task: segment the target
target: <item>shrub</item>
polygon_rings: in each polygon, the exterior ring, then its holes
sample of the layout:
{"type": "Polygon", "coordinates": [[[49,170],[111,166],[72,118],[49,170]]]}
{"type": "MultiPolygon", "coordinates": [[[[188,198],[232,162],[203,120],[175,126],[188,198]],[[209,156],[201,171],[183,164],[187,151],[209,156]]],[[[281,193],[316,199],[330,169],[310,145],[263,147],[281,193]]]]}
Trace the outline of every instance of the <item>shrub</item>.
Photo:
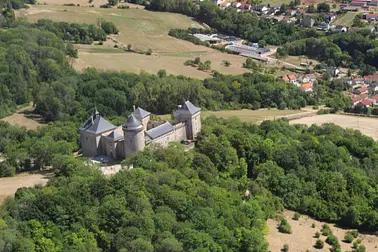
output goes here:
{"type": "Polygon", "coordinates": [[[353,245],[352,248],[354,249],[358,248],[359,244],[356,240],[354,243],[353,241],[353,245]]]}
{"type": "Polygon", "coordinates": [[[320,233],[318,232],[315,233],[315,238],[319,238],[320,237],[320,233]]]}
{"type": "Polygon", "coordinates": [[[361,239],[357,239],[357,243],[360,244],[361,244],[362,240],[361,239]]]}
{"type": "Polygon", "coordinates": [[[288,244],[284,244],[282,251],[284,252],[288,252],[289,250],[289,245],[288,244]]]}
{"type": "Polygon", "coordinates": [[[152,53],[152,49],[149,48],[146,53],[146,55],[151,55],[152,53]]]}
{"type": "Polygon", "coordinates": [[[366,252],[366,247],[364,245],[361,245],[356,249],[352,251],[356,252],[366,252]]]}
{"type": "Polygon", "coordinates": [[[331,234],[327,237],[326,242],[334,248],[340,248],[340,245],[338,241],[337,237],[331,234]]]}
{"type": "Polygon", "coordinates": [[[289,223],[288,223],[286,219],[282,219],[280,224],[278,228],[278,230],[282,233],[286,233],[290,234],[291,232],[291,227],[289,223]]]}
{"type": "Polygon", "coordinates": [[[300,214],[296,212],[293,217],[294,220],[299,220],[300,218],[300,214]]]}
{"type": "Polygon", "coordinates": [[[224,66],[227,67],[231,66],[231,62],[226,60],[224,60],[223,63],[224,66]]]}
{"type": "Polygon", "coordinates": [[[314,228],[316,227],[316,224],[314,223],[312,223],[311,227],[314,228]]]}
{"type": "Polygon", "coordinates": [[[356,230],[352,230],[351,232],[350,230],[350,234],[355,238],[357,238],[359,234],[360,233],[356,230]]]}
{"type": "Polygon", "coordinates": [[[322,227],[321,232],[323,236],[327,236],[332,235],[332,231],[331,231],[329,226],[326,224],[325,223],[322,227]]]}
{"type": "Polygon", "coordinates": [[[344,242],[348,243],[352,243],[353,239],[354,241],[354,236],[349,232],[347,232],[344,237],[344,242]]]}
{"type": "Polygon", "coordinates": [[[315,244],[314,247],[318,249],[322,249],[324,246],[324,241],[323,241],[319,239],[318,239],[315,244]]]}

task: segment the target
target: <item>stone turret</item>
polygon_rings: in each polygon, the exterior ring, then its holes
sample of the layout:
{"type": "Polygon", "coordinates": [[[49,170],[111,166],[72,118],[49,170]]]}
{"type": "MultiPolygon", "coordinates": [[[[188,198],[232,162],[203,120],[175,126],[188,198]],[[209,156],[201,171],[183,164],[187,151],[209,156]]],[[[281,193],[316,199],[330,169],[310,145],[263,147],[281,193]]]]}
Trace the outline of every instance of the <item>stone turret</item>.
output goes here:
{"type": "Polygon", "coordinates": [[[144,128],[141,122],[132,114],[127,118],[127,120],[123,126],[124,139],[124,143],[125,157],[128,157],[134,153],[143,150],[145,146],[145,141],[144,128]]]}
{"type": "Polygon", "coordinates": [[[193,105],[190,101],[186,101],[183,105],[179,107],[179,109],[174,112],[174,116],[176,123],[184,123],[186,128],[186,132],[187,138],[191,140],[195,140],[196,139],[198,134],[201,130],[201,124],[200,113],[201,109],[193,105]]]}

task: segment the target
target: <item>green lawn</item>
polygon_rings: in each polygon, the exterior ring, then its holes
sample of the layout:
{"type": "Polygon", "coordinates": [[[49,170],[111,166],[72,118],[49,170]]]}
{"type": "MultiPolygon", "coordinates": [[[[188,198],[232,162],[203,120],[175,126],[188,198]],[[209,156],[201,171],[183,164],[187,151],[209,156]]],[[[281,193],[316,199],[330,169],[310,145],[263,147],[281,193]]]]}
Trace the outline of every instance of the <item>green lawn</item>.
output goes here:
{"type": "Polygon", "coordinates": [[[353,22],[354,17],[360,13],[358,12],[347,12],[342,16],[336,19],[334,23],[336,25],[340,25],[351,26],[353,22]]]}

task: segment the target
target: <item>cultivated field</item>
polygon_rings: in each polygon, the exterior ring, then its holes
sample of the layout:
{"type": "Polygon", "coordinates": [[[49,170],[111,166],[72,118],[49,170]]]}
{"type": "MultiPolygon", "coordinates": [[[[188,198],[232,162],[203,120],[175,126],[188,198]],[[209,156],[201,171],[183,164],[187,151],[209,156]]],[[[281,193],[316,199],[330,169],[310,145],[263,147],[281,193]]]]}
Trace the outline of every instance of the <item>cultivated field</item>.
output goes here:
{"type": "Polygon", "coordinates": [[[210,73],[201,72],[194,68],[182,65],[186,60],[200,57],[203,61],[208,60],[212,60],[212,69],[219,71],[225,74],[240,74],[249,71],[242,68],[245,58],[233,55],[222,53],[207,47],[195,45],[191,43],[168,36],[169,29],[180,28],[185,29],[193,26],[201,28],[200,24],[188,17],[179,14],[156,12],[152,12],[140,9],[109,9],[82,7],[75,7],[56,5],[36,5],[27,10],[23,10],[18,13],[19,16],[24,16],[33,23],[40,19],[47,18],[56,21],[60,21],[95,24],[99,18],[113,22],[120,29],[120,34],[112,37],[113,43],[106,43],[102,46],[96,45],[89,46],[77,45],[79,49],[79,59],[74,62],[74,67],[78,70],[88,67],[95,67],[101,70],[123,70],[138,73],[142,70],[154,74],[161,69],[166,69],[169,74],[179,74],[203,79],[209,77],[210,73]],[[116,50],[110,51],[115,43],[120,47],[125,47],[130,43],[134,50],[146,51],[150,48],[153,52],[153,56],[147,56],[142,54],[130,53],[125,53],[121,50],[116,50]],[[225,59],[233,64],[229,67],[224,67],[222,63],[225,59]]]}
{"type": "Polygon", "coordinates": [[[273,120],[285,117],[296,114],[298,115],[302,113],[305,114],[312,112],[309,107],[308,111],[307,109],[302,110],[281,110],[273,109],[269,110],[265,109],[257,110],[249,110],[245,109],[241,110],[235,110],[213,111],[205,111],[201,112],[204,118],[205,117],[213,115],[217,117],[226,118],[224,119],[235,117],[239,118],[242,121],[252,123],[259,123],[265,120],[273,120]]]}
{"type": "MultiPolygon", "coordinates": [[[[313,252],[317,251],[322,252],[330,251],[330,247],[326,242],[323,249],[316,249],[313,247],[317,239],[314,236],[316,232],[320,232],[321,226],[326,222],[317,221],[308,217],[309,216],[302,215],[298,221],[292,219],[294,213],[293,211],[285,210],[283,214],[291,226],[292,230],[292,234],[285,234],[278,232],[277,225],[280,223],[269,218],[267,222],[269,229],[269,233],[266,237],[269,243],[269,249],[273,252],[281,251],[284,244],[289,244],[289,251],[303,252],[307,250],[313,252]],[[315,223],[316,227],[312,229],[311,225],[315,223]]],[[[328,224],[330,227],[333,233],[338,239],[342,249],[342,251],[352,251],[352,244],[343,242],[345,233],[350,230],[339,228],[332,224],[328,224]]],[[[368,252],[378,251],[378,236],[365,234],[360,234],[358,238],[362,240],[362,244],[365,245],[368,252]]],[[[319,238],[325,242],[326,237],[322,236],[319,238]]]]}
{"type": "Polygon", "coordinates": [[[311,117],[307,117],[295,120],[290,121],[291,124],[303,124],[310,125],[315,124],[320,125],[326,123],[333,123],[340,126],[344,128],[349,128],[361,131],[361,133],[371,137],[375,140],[378,140],[378,119],[374,118],[370,118],[357,116],[350,116],[342,115],[328,114],[326,115],[319,115],[311,117]]]}
{"type": "Polygon", "coordinates": [[[18,188],[27,187],[32,187],[36,185],[46,185],[46,184],[48,180],[48,176],[51,174],[38,174],[22,173],[14,177],[0,178],[0,205],[6,198],[11,197],[13,197],[18,188]]]}
{"type": "Polygon", "coordinates": [[[40,126],[44,125],[44,121],[42,120],[41,116],[32,112],[33,108],[31,104],[28,105],[28,106],[20,108],[17,112],[7,117],[0,119],[0,120],[5,121],[11,124],[11,125],[15,125],[19,126],[24,127],[27,129],[31,129],[33,130],[40,126]]]}

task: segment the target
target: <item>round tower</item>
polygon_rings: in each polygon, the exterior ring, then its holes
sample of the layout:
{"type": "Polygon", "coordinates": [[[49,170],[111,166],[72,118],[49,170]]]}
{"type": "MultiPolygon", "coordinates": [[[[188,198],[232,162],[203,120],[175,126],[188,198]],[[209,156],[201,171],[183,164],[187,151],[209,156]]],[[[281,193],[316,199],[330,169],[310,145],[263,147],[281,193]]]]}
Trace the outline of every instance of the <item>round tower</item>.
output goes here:
{"type": "Polygon", "coordinates": [[[125,123],[122,128],[123,128],[124,136],[124,143],[125,157],[128,157],[134,153],[143,150],[145,146],[145,141],[144,128],[140,121],[132,114],[127,118],[127,119],[125,123]]]}

